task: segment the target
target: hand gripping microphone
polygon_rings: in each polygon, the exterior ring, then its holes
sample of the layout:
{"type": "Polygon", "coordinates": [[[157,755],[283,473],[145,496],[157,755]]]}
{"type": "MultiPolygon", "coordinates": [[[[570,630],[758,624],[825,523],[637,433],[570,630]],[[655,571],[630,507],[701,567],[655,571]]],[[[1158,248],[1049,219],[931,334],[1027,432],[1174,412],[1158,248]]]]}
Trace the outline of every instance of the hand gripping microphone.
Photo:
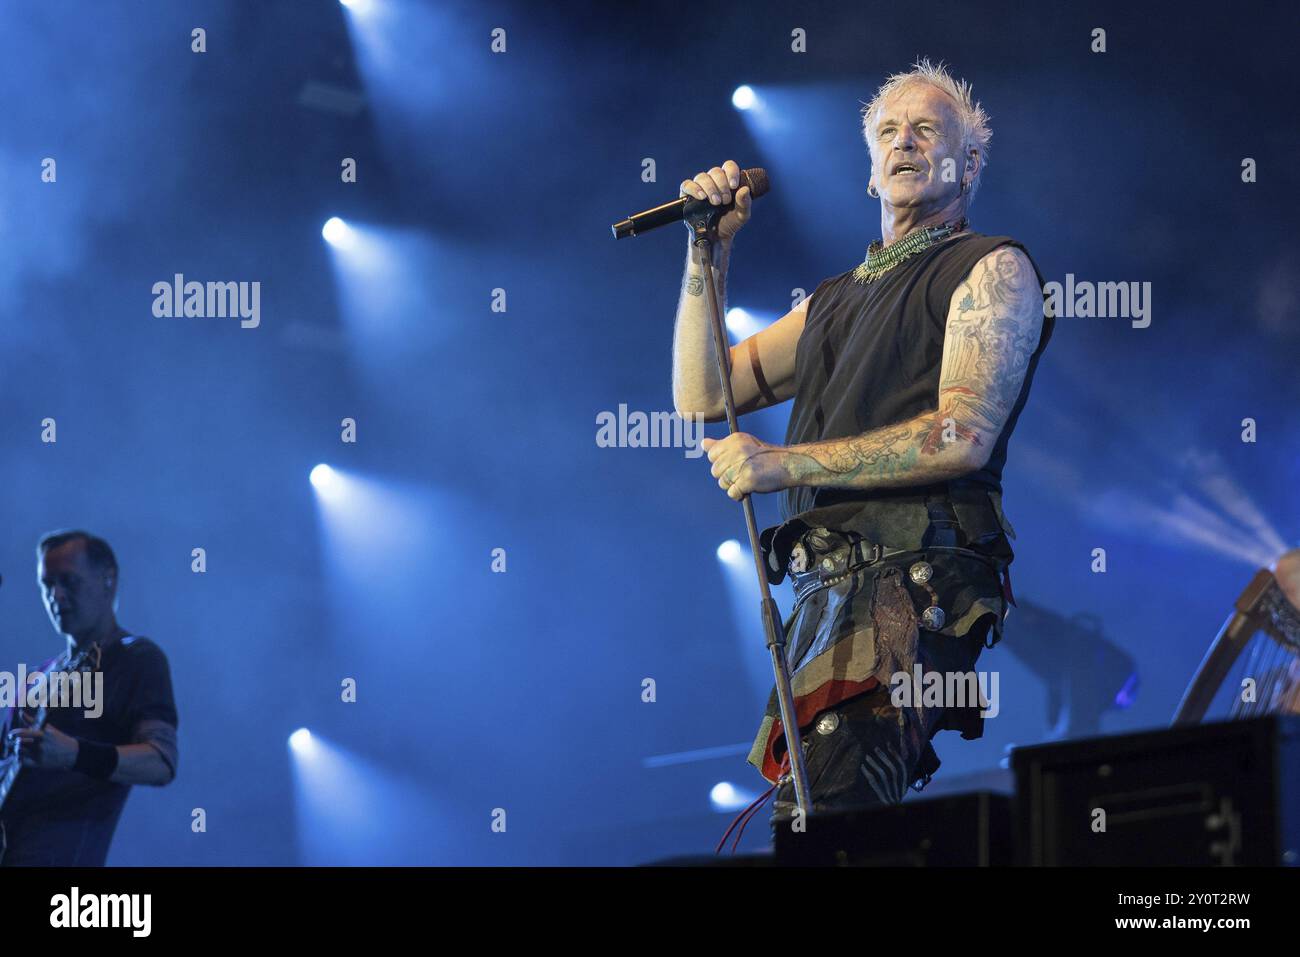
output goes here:
{"type": "Polygon", "coordinates": [[[733,193],[733,203],[714,206],[706,200],[701,200],[688,196],[682,196],[675,200],[636,214],[611,226],[614,237],[618,239],[635,236],[661,226],[684,221],[690,214],[701,208],[706,208],[724,212],[734,207],[734,193],[745,186],[749,187],[752,199],[763,195],[770,189],[766,171],[760,167],[741,171],[740,184],[733,193]]]}

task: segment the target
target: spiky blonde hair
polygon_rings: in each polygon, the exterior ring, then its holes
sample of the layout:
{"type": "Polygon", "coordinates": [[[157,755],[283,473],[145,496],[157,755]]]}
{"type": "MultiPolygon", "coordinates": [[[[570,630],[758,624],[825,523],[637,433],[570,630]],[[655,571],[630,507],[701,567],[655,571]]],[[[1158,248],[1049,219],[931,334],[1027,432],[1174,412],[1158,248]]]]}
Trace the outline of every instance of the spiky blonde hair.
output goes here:
{"type": "Polygon", "coordinates": [[[871,126],[876,113],[884,100],[905,87],[918,83],[925,83],[935,87],[947,94],[955,101],[962,129],[962,156],[972,147],[977,148],[981,162],[970,186],[970,198],[973,199],[988,160],[988,145],[992,135],[987,114],[978,102],[973,99],[971,83],[953,78],[942,62],[934,66],[927,57],[915,62],[909,71],[891,75],[876,92],[872,100],[862,107],[862,133],[871,156],[874,175],[877,160],[873,146],[874,138],[871,126]]]}

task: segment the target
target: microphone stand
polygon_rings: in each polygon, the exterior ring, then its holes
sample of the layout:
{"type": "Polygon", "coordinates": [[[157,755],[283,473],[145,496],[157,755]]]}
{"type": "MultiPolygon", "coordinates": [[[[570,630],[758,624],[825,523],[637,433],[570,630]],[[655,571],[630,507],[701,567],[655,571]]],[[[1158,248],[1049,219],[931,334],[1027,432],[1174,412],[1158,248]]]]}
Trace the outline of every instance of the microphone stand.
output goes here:
{"type": "MultiPolygon", "coordinates": [[[[803,814],[811,813],[812,807],[799,727],[795,712],[780,614],[769,588],[750,494],[746,493],[741,501],[761,595],[761,612],[774,674],[781,719],[785,735],[797,805],[803,814]]],[[[702,205],[684,215],[693,235],[693,245],[698,251],[703,270],[718,369],[730,435],[739,431],[730,374],[730,355],[714,278],[712,250],[718,238],[717,224],[725,210],[709,205],[702,205]]]]}

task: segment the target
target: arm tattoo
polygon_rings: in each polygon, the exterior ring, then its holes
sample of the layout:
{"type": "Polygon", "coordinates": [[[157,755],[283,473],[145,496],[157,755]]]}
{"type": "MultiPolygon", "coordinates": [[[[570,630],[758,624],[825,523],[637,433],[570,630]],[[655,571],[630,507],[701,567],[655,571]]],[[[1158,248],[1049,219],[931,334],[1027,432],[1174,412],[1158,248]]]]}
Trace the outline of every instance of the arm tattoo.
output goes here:
{"type": "Polygon", "coordinates": [[[789,447],[788,468],[795,485],[864,488],[921,485],[956,477],[972,470],[970,451],[975,445],[992,447],[1018,397],[1031,356],[1038,343],[1042,321],[1042,296],[1028,258],[1013,248],[1000,248],[982,259],[958,289],[948,317],[937,408],[907,420],[851,437],[789,447]]]}
{"type": "Polygon", "coordinates": [[[919,460],[920,444],[915,440],[926,432],[914,419],[848,438],[824,441],[792,447],[790,469],[798,484],[813,485],[853,486],[857,481],[865,479],[871,484],[890,484],[891,480],[903,479],[915,469],[919,460]]]}
{"type": "Polygon", "coordinates": [[[747,341],[748,351],[752,374],[761,395],[768,405],[777,405],[779,401],[771,389],[763,373],[760,360],[756,336],[750,336],[747,341]]]}
{"type": "Polygon", "coordinates": [[[851,437],[815,442],[788,448],[787,468],[795,485],[859,488],[895,487],[928,484],[950,478],[969,470],[968,466],[956,464],[948,458],[935,455],[940,449],[935,437],[941,435],[945,427],[941,413],[932,410],[910,419],[851,437]]]}
{"type": "Polygon", "coordinates": [[[704,280],[702,276],[693,275],[688,277],[686,284],[686,291],[690,296],[698,297],[702,295],[704,290],[704,280]]]}
{"type": "Polygon", "coordinates": [[[946,332],[938,407],[954,420],[956,437],[979,445],[994,445],[1019,395],[1031,357],[1038,344],[1042,322],[1042,296],[1028,258],[1012,247],[1001,247],[982,259],[954,295],[955,311],[950,311],[946,332]]]}

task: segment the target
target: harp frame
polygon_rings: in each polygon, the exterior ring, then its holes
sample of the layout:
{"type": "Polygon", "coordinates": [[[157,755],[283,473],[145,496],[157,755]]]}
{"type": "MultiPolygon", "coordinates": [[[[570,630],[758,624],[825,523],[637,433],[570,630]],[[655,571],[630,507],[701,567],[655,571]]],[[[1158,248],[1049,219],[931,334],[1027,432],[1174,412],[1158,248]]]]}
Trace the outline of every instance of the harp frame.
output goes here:
{"type": "Polygon", "coordinates": [[[1201,722],[1232,668],[1255,634],[1262,630],[1271,640],[1287,647],[1295,654],[1300,654],[1300,614],[1288,600],[1272,571],[1261,568],[1236,600],[1234,609],[1216,636],[1196,671],[1175,713],[1172,724],[1177,727],[1201,722]]]}

